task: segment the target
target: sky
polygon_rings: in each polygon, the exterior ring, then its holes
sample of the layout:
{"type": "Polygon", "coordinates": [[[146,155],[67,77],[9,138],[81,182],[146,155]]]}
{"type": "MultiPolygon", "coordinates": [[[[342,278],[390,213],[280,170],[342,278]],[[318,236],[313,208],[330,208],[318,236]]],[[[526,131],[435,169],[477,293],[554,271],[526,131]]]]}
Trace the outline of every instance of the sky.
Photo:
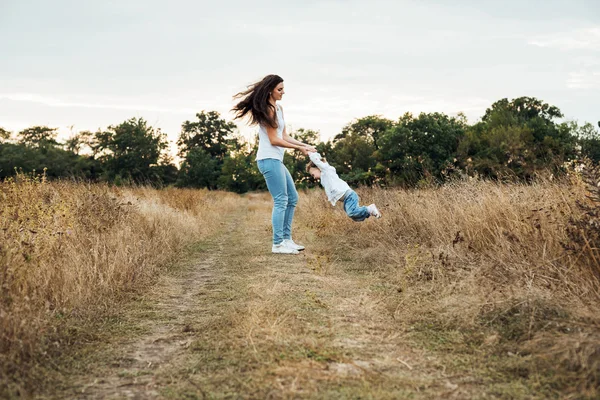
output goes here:
{"type": "MultiPolygon", "coordinates": [[[[79,131],[104,129],[133,117],[141,117],[176,141],[183,121],[195,119],[196,112],[217,110],[225,120],[232,120],[233,95],[270,73],[282,76],[286,93],[282,100],[288,132],[301,128],[320,131],[322,140],[329,140],[354,119],[375,114],[395,120],[407,112],[443,112],[452,116],[462,111],[471,123],[477,122],[492,103],[503,98],[535,97],[560,108],[566,119],[594,123],[600,119],[600,0],[391,0],[279,1],[199,0],[0,0],[0,126],[14,132],[36,124],[58,128],[61,139],[79,131]]],[[[240,134],[251,138],[257,129],[236,120],[240,134]]]]}

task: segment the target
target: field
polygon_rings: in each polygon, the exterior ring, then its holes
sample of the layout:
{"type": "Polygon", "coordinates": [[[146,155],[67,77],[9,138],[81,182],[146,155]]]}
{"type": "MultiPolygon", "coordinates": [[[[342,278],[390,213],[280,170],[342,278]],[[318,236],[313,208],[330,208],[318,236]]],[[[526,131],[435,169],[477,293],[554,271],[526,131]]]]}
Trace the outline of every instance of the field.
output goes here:
{"type": "Polygon", "coordinates": [[[355,224],[338,208],[332,208],[321,190],[301,191],[294,227],[294,239],[308,248],[297,257],[270,254],[270,198],[268,193],[238,194],[180,189],[120,188],[19,177],[1,184],[0,279],[0,397],[73,398],[498,398],[598,398],[600,381],[600,286],[594,201],[586,197],[592,189],[577,178],[561,182],[545,181],[527,185],[469,181],[439,187],[410,190],[357,188],[365,203],[377,203],[384,217],[355,224]]]}

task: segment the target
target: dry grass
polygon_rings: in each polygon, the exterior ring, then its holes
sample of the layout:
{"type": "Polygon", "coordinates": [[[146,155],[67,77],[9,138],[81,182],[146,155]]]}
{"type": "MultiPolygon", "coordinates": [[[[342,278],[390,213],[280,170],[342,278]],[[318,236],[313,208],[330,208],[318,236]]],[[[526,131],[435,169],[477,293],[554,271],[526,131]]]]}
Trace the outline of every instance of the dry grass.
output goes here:
{"type": "Polygon", "coordinates": [[[0,393],[23,393],[22,387],[35,378],[34,367],[43,359],[50,359],[69,345],[73,334],[69,329],[69,320],[93,320],[114,311],[117,303],[127,295],[145,287],[189,245],[214,232],[219,226],[219,214],[234,206],[234,195],[206,191],[169,189],[160,191],[145,188],[119,189],[103,185],[91,185],[63,182],[48,183],[43,179],[20,176],[0,184],[0,377],[0,393]]]}
{"type": "Polygon", "coordinates": [[[536,386],[553,385],[561,392],[593,397],[597,395],[600,382],[600,334],[599,285],[594,265],[587,262],[586,249],[580,246],[573,251],[569,234],[573,220],[581,220],[583,213],[579,204],[586,201],[586,188],[581,181],[566,183],[543,182],[531,185],[509,185],[478,181],[458,183],[434,189],[404,190],[358,189],[364,204],[376,203],[385,215],[382,219],[356,223],[347,218],[340,208],[333,210],[320,190],[305,192],[298,209],[298,221],[314,231],[319,253],[340,269],[378,276],[385,283],[384,298],[387,310],[397,323],[397,328],[431,350],[447,352],[450,362],[462,353],[477,353],[487,361],[499,356],[502,362],[493,368],[506,368],[496,373],[516,374],[515,379],[537,380],[536,386]],[[506,357],[517,357],[520,366],[505,366],[516,361],[506,357]]]}
{"type": "MultiPolygon", "coordinates": [[[[46,344],[69,331],[62,318],[98,316],[132,291],[143,289],[189,243],[210,237],[196,257],[208,257],[202,271],[192,259],[181,277],[189,286],[185,295],[171,297],[182,288],[146,294],[144,302],[129,302],[131,328],[141,321],[135,307],[156,303],[141,319],[187,339],[190,347],[179,348],[163,368],[148,372],[164,397],[321,398],[597,398],[600,381],[600,322],[597,265],[590,263],[598,246],[585,221],[594,204],[581,180],[568,183],[543,182],[532,185],[503,185],[479,181],[411,191],[358,189],[365,205],[374,201],[383,212],[383,219],[354,223],[338,208],[332,209],[321,189],[301,194],[293,238],[308,247],[300,256],[280,257],[269,254],[271,198],[265,193],[240,197],[230,194],[188,190],[114,189],[108,187],[26,181],[2,184],[2,225],[2,297],[2,373],[24,372],[40,350],[61,351],[46,344]],[[174,319],[167,299],[176,303],[193,302],[174,319]],[[585,230],[576,237],[572,227],[585,230]]],[[[113,370],[114,361],[89,362],[95,368],[113,370]]],[[[117,347],[116,356],[129,355],[117,347]]]]}

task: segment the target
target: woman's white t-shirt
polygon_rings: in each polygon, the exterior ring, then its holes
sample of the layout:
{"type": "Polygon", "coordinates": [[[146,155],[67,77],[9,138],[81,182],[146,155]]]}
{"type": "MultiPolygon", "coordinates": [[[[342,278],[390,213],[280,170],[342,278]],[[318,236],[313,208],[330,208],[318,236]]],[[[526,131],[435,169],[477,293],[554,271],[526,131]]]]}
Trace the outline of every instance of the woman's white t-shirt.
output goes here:
{"type": "MultiPolygon", "coordinates": [[[[261,124],[259,127],[259,143],[256,160],[269,159],[277,159],[283,162],[284,152],[284,147],[275,146],[271,144],[265,127],[261,124]]],[[[277,137],[282,138],[285,123],[281,109],[278,104],[276,107],[277,125],[278,125],[277,132],[277,137]]]]}

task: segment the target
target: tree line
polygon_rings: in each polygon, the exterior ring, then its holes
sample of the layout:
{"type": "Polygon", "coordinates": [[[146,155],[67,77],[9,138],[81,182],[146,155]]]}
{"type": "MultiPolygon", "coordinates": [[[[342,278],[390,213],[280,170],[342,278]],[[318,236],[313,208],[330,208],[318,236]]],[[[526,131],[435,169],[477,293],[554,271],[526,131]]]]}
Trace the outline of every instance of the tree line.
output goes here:
{"type": "MultiPolygon", "coordinates": [[[[331,140],[322,142],[317,131],[300,128],[290,133],[293,137],[315,146],[351,185],[372,185],[413,187],[420,184],[441,183],[459,176],[476,176],[494,179],[530,180],[540,173],[560,174],[569,161],[586,157],[595,162],[600,161],[600,133],[590,122],[582,125],[572,121],[558,122],[564,116],[557,107],[532,97],[521,97],[510,100],[504,98],[492,104],[478,122],[470,125],[464,115],[450,116],[440,113],[405,114],[395,121],[375,115],[352,120],[331,140]]],[[[62,143],[57,140],[57,129],[44,126],[34,126],[13,134],[0,127],[0,180],[19,172],[44,172],[48,178],[72,178],[93,181],[105,181],[115,184],[143,184],[228,190],[240,193],[266,188],[255,161],[258,142],[245,140],[237,133],[237,126],[221,117],[217,111],[197,112],[195,120],[183,122],[176,145],[181,163],[177,166],[168,151],[169,143],[165,134],[141,118],[133,118],[96,132],[82,131],[62,143]]],[[[316,185],[304,171],[305,157],[297,152],[287,152],[283,160],[300,188],[316,185]]]]}

